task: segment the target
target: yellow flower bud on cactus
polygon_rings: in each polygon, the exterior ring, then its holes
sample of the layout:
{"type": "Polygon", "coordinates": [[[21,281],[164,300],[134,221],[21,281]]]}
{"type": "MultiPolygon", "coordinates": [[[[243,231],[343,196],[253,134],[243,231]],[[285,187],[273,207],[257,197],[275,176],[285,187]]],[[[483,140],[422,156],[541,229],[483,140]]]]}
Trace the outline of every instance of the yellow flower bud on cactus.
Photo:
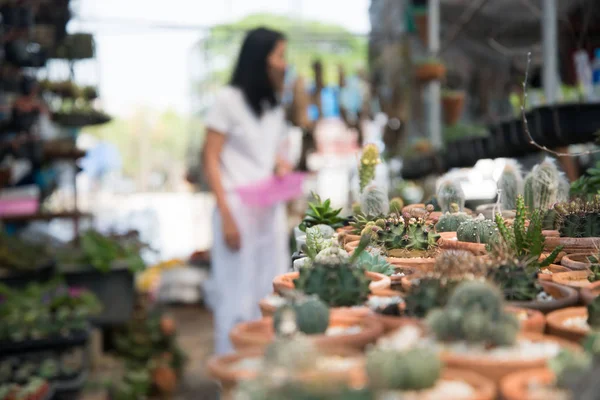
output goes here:
{"type": "Polygon", "coordinates": [[[360,188],[361,194],[366,186],[374,179],[375,175],[375,171],[376,165],[380,163],[381,161],[379,157],[379,150],[375,144],[367,144],[363,149],[363,151],[360,162],[359,171],[360,184],[360,188]]]}

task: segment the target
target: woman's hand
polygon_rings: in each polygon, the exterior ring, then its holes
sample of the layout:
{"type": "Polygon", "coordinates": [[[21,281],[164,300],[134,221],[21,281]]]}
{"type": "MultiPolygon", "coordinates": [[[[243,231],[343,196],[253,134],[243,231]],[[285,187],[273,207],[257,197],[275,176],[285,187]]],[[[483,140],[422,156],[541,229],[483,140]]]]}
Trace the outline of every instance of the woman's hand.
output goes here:
{"type": "Polygon", "coordinates": [[[284,159],[280,158],[278,158],[276,162],[275,172],[276,176],[281,177],[285,176],[293,171],[293,167],[289,162],[284,159]]]}
{"type": "Polygon", "coordinates": [[[241,247],[241,237],[236,223],[233,217],[229,212],[222,213],[222,228],[224,236],[225,242],[229,249],[233,251],[238,251],[241,247]]]}

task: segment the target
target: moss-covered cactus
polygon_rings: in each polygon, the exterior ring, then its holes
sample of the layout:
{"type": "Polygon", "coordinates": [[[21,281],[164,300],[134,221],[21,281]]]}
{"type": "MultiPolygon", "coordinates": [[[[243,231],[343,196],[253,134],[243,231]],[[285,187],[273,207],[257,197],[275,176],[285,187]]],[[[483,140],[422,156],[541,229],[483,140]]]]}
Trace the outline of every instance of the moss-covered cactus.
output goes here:
{"type": "Polygon", "coordinates": [[[457,237],[459,241],[466,242],[491,244],[498,239],[498,229],[495,222],[486,219],[481,215],[475,218],[464,222],[460,224],[457,230],[457,237]]]}
{"type": "Polygon", "coordinates": [[[309,297],[295,300],[278,308],[275,313],[273,318],[274,330],[278,333],[282,321],[282,317],[289,308],[295,313],[297,330],[305,334],[321,334],[325,332],[329,325],[329,321],[330,311],[326,304],[316,297],[309,297]]]}
{"type": "Polygon", "coordinates": [[[439,187],[437,193],[437,200],[439,204],[441,211],[445,213],[451,211],[450,206],[453,204],[457,204],[460,212],[464,211],[465,200],[465,196],[462,188],[460,182],[447,179],[442,182],[439,187]]]}
{"type": "Polygon", "coordinates": [[[361,196],[361,206],[360,204],[361,212],[367,217],[375,218],[381,216],[383,217],[388,215],[390,208],[389,200],[387,194],[375,186],[370,186],[364,190],[361,196]]]}
{"type": "Polygon", "coordinates": [[[435,226],[437,232],[456,232],[461,223],[472,220],[471,216],[463,212],[458,212],[452,213],[448,212],[439,217],[437,224],[435,226]]]}
{"type": "Polygon", "coordinates": [[[439,341],[450,341],[463,340],[469,343],[493,346],[508,346],[514,344],[519,330],[519,322],[513,315],[504,311],[501,293],[494,287],[484,282],[476,281],[468,281],[460,284],[449,298],[445,308],[433,310],[427,317],[427,324],[439,341]]]}
{"type": "Polygon", "coordinates": [[[376,166],[381,162],[378,147],[374,144],[367,144],[363,149],[362,155],[360,160],[359,171],[359,176],[360,192],[362,193],[364,190],[375,177],[376,171],[376,166]]]}
{"type": "Polygon", "coordinates": [[[366,370],[370,385],[374,388],[378,390],[417,391],[433,387],[441,375],[442,367],[442,363],[438,356],[433,350],[425,348],[415,348],[402,352],[385,350],[381,349],[374,349],[368,352],[366,358],[366,370]]]}
{"type": "Polygon", "coordinates": [[[517,196],[523,193],[523,179],[519,164],[515,162],[508,162],[506,165],[500,177],[497,185],[499,190],[501,191],[501,196],[500,198],[503,210],[512,210],[516,209],[516,204],[517,196]]]}
{"type": "Polygon", "coordinates": [[[396,214],[401,215],[403,207],[404,207],[404,201],[399,197],[395,197],[390,201],[389,206],[390,212],[396,214]]]}
{"type": "Polygon", "coordinates": [[[596,196],[592,201],[585,202],[579,199],[566,203],[559,203],[555,205],[554,210],[558,213],[559,223],[559,232],[562,237],[571,237],[575,238],[586,237],[600,237],[600,196],[596,196]]]}
{"type": "Polygon", "coordinates": [[[541,163],[535,166],[525,179],[524,186],[524,195],[525,203],[530,213],[537,209],[544,211],[549,209],[566,195],[568,198],[568,190],[564,193],[568,182],[564,176],[558,169],[555,162],[552,159],[548,158],[541,163]]]}

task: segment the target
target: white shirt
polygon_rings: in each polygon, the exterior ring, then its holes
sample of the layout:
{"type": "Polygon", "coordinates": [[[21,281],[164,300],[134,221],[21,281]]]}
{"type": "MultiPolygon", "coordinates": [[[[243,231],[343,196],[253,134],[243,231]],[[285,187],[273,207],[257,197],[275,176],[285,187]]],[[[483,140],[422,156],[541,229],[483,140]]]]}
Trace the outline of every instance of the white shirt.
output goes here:
{"type": "Polygon", "coordinates": [[[221,156],[221,172],[224,189],[229,190],[268,178],[273,175],[280,142],[283,138],[286,131],[286,124],[284,110],[280,105],[266,110],[260,117],[256,116],[245,100],[242,92],[237,88],[230,86],[226,86],[217,94],[215,103],[208,112],[205,121],[206,127],[225,135],[226,139],[221,156]]]}

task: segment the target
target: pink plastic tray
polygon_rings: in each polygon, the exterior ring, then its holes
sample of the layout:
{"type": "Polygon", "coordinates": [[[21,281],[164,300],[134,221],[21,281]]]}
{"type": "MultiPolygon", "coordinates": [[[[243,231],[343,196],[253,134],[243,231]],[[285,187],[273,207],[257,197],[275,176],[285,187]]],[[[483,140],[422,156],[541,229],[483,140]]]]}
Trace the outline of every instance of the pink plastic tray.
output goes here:
{"type": "Polygon", "coordinates": [[[36,199],[13,199],[9,200],[0,200],[0,216],[4,216],[27,215],[35,214],[38,210],[39,206],[39,201],[36,199]]]}
{"type": "Polygon", "coordinates": [[[294,199],[300,197],[303,193],[302,188],[306,173],[292,173],[280,178],[278,177],[273,177],[266,180],[242,187],[237,188],[236,191],[244,203],[250,206],[264,207],[294,199]]]}

